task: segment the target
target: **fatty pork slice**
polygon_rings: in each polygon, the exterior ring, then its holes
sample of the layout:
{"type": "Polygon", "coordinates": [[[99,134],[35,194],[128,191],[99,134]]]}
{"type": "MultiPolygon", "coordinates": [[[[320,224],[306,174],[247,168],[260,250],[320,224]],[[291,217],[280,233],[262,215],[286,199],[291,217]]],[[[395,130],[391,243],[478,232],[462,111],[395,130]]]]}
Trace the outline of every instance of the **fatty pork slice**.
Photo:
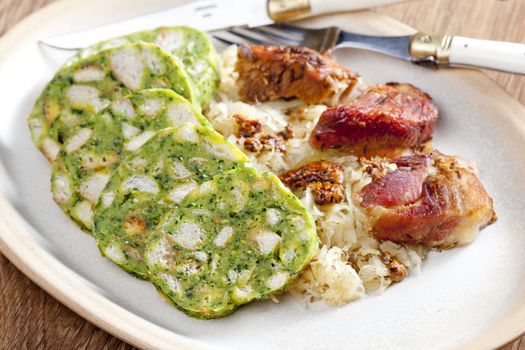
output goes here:
{"type": "Polygon", "coordinates": [[[328,53],[322,53],[303,47],[286,47],[274,46],[244,45],[239,48],[236,69],[239,75],[238,79],[239,95],[240,99],[245,102],[262,102],[280,99],[290,99],[297,98],[309,104],[320,104],[335,105],[343,103],[350,94],[357,81],[357,76],[334,60],[328,53]]]}
{"type": "Polygon", "coordinates": [[[434,150],[431,154],[410,156],[395,159],[391,162],[397,165],[397,169],[376,178],[359,192],[354,195],[354,202],[363,209],[369,217],[373,236],[382,240],[388,240],[398,243],[421,244],[432,247],[449,248],[470,243],[481,229],[495,222],[496,215],[493,209],[493,201],[480,182],[472,165],[458,157],[445,155],[434,150]]]}
{"type": "Polygon", "coordinates": [[[321,149],[343,149],[359,155],[389,155],[398,148],[413,148],[431,139],[438,117],[438,109],[433,103],[431,97],[417,88],[409,84],[388,83],[384,85],[374,85],[369,88],[353,102],[347,105],[327,109],[321,116],[311,135],[311,144],[315,147],[321,149]]]}

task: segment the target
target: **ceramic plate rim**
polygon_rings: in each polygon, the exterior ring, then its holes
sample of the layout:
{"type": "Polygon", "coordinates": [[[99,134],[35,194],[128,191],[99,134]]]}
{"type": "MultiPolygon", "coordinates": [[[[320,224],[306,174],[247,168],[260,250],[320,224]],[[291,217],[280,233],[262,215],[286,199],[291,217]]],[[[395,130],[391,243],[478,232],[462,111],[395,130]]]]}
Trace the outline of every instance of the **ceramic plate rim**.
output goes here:
{"type": "MultiPolygon", "coordinates": [[[[185,336],[177,334],[146,320],[111,301],[89,286],[89,282],[83,280],[82,276],[74,272],[44,249],[35,238],[33,230],[11,204],[5,193],[0,193],[0,251],[19,269],[34,282],[55,298],[79,315],[108,332],[133,345],[144,348],[166,349],[175,347],[190,349],[206,348],[205,344],[185,336]]],[[[522,334],[525,330],[525,299],[520,307],[481,337],[473,339],[457,348],[467,350],[501,346],[522,334]]],[[[8,55],[7,47],[37,23],[58,13],[74,6],[75,1],[61,1],[50,4],[26,17],[0,38],[0,60],[0,64],[8,55]]],[[[391,26],[396,33],[411,32],[410,28],[388,17],[375,13],[363,11],[363,15],[377,21],[384,21],[387,27],[391,26]]],[[[523,135],[525,133],[525,119],[518,118],[517,114],[512,121],[523,135]]],[[[490,84],[500,94],[504,93],[496,84],[479,72],[479,78],[490,84]]],[[[0,177],[6,179],[4,166],[0,163],[0,177]]]]}

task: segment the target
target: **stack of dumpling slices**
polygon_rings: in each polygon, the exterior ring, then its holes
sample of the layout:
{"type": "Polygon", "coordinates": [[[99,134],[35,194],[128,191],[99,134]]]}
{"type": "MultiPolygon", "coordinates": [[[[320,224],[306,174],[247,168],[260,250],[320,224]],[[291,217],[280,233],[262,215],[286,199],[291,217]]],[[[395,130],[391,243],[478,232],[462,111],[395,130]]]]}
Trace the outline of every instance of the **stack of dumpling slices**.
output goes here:
{"type": "Polygon", "coordinates": [[[202,318],[220,317],[231,313],[240,305],[263,298],[281,290],[306,266],[317,251],[319,244],[313,220],[298,200],[274,175],[255,171],[244,154],[215,131],[199,111],[205,109],[219,83],[218,56],[206,34],[188,27],[171,27],[142,32],[100,43],[81,51],[58,71],[36,102],[28,121],[34,143],[52,164],[51,189],[53,199],[83,230],[93,234],[102,254],[133,275],[151,281],[165,298],[191,316],[202,318]]]}

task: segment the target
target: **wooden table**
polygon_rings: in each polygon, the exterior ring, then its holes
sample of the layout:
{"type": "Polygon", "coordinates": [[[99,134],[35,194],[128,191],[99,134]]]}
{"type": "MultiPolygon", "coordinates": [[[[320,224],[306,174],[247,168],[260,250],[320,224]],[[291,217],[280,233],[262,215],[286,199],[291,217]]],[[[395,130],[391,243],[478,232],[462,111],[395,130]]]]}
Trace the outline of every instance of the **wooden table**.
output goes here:
{"type": "MultiPolygon", "coordinates": [[[[132,349],[132,347],[85,321],[54,299],[24,276],[4,257],[0,254],[0,349],[132,349]]],[[[525,42],[525,21],[523,17],[525,10],[525,1],[521,0],[421,0],[376,9],[378,12],[389,15],[418,29],[429,32],[446,33],[497,40],[525,42]]],[[[14,25],[26,15],[55,0],[0,0],[0,35],[14,25]]],[[[525,105],[525,78],[502,73],[486,72],[489,76],[495,80],[511,94],[525,105]]],[[[525,335],[503,347],[499,350],[510,350],[525,349],[525,335]]]]}

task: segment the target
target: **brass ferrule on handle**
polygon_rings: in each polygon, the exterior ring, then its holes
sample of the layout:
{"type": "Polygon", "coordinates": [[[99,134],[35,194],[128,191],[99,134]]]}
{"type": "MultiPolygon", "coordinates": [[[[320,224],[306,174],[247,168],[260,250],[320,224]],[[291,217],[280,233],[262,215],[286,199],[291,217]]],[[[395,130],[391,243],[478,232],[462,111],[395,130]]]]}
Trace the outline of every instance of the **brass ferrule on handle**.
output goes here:
{"type": "Polygon", "coordinates": [[[409,45],[409,52],[412,57],[422,60],[430,60],[439,64],[448,64],[450,56],[450,48],[453,36],[447,35],[435,35],[419,32],[412,36],[409,45]]]}
{"type": "Polygon", "coordinates": [[[311,5],[309,0],[268,0],[267,5],[268,14],[271,19],[277,22],[282,22],[306,17],[311,14],[311,5]]]}

